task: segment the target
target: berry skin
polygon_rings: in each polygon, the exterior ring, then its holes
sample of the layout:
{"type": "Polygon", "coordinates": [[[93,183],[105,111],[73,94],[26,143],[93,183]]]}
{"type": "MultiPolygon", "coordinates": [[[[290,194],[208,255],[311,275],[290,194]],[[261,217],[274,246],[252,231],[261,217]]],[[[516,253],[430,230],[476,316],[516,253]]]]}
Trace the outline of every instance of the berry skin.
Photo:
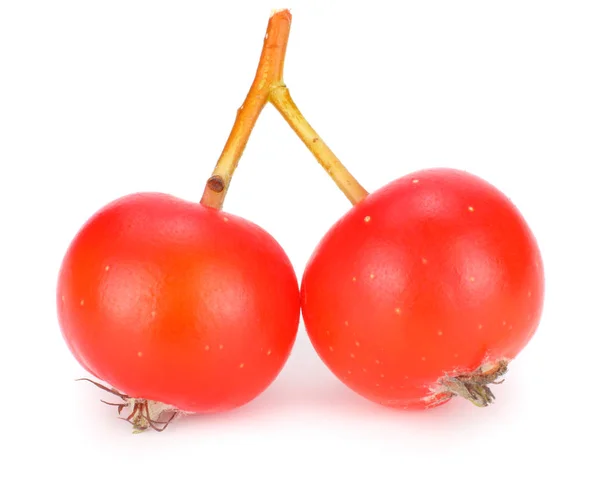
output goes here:
{"type": "Polygon", "coordinates": [[[60,271],[57,293],[58,315],[63,336],[75,357],[91,374],[131,397],[161,402],[182,411],[202,413],[229,410],[249,402],[267,388],[280,371],[288,357],[295,339],[299,322],[299,289],[292,265],[279,244],[261,228],[239,217],[163,194],[143,193],[123,197],[107,205],[91,217],[75,237],[66,254],[60,271]]]}
{"type": "Polygon", "coordinates": [[[387,406],[406,408],[421,408],[438,405],[463,391],[473,403],[487,405],[491,400],[485,387],[505,371],[506,362],[516,357],[533,336],[541,318],[544,289],[543,267],[538,246],[524,219],[509,199],[494,187],[478,177],[453,169],[429,169],[402,177],[364,198],[340,219],[321,240],[305,270],[302,283],[302,313],[309,336],[320,357],[336,376],[357,393],[368,399],[387,406]]]}

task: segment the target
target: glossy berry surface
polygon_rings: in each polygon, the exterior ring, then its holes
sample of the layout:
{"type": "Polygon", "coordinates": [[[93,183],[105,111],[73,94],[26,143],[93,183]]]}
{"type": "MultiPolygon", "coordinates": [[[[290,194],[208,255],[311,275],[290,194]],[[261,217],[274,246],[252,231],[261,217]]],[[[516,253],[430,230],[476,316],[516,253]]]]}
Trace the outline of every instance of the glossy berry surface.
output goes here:
{"type": "Polygon", "coordinates": [[[302,311],[309,336],[320,357],[336,376],[360,395],[384,405],[405,408],[423,408],[447,401],[438,398],[439,382],[442,377],[468,373],[503,360],[511,360],[522,350],[534,334],[541,316],[544,287],[543,267],[537,243],[525,220],[509,199],[493,186],[478,177],[453,169],[432,169],[417,172],[399,179],[366,197],[342,217],[321,240],[305,270],[302,283],[302,311]]]}
{"type": "Polygon", "coordinates": [[[57,292],[59,322],[65,340],[78,361],[96,377],[132,397],[162,402],[187,412],[212,412],[235,408],[255,398],[274,380],[287,359],[296,336],[299,320],[299,289],[292,265],[278,243],[262,229],[242,218],[163,194],[143,193],[123,197],[107,205],[90,218],[71,243],[61,267],[57,292]]]}

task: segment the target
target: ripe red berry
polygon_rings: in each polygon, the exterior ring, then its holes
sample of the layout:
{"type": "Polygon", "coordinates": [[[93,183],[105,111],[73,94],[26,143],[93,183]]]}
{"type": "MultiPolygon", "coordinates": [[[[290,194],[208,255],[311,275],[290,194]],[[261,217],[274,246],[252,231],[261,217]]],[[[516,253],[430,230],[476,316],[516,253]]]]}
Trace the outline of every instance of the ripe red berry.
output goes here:
{"type": "Polygon", "coordinates": [[[299,321],[299,290],[293,268],[280,245],[261,228],[239,217],[166,195],[149,193],[126,196],[106,206],[91,217],[70,245],[61,268],[57,293],[60,326],[69,347],[80,363],[93,375],[132,398],[156,401],[183,412],[211,412],[231,409],[252,400],[272,382],[286,361],[294,341],[299,321]]]}
{"type": "Polygon", "coordinates": [[[544,287],[542,263],[536,241],[520,213],[500,191],[478,177],[457,170],[431,169],[405,176],[376,191],[357,204],[332,227],[319,244],[305,270],[302,285],[302,311],[308,334],[319,355],[332,371],[353,390],[369,399],[385,405],[404,408],[434,406],[454,395],[461,395],[479,405],[487,405],[493,397],[487,386],[506,371],[506,364],[522,350],[535,332],[541,315],[544,287]]]}

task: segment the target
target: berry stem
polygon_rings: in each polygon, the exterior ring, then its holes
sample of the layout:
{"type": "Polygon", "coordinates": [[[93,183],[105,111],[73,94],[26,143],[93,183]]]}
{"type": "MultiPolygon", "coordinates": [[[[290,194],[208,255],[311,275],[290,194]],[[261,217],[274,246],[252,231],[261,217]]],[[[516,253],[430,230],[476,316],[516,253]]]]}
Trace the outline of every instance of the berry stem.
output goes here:
{"type": "Polygon", "coordinates": [[[354,206],[369,194],[346,168],[308,122],[292,99],[288,88],[284,84],[273,88],[270,93],[269,100],[275,107],[329,175],[348,199],[354,206]]]}
{"type": "Polygon", "coordinates": [[[287,10],[274,11],[269,20],[263,46],[255,78],[242,106],[238,109],[235,121],[224,148],[211,176],[206,183],[205,189],[200,203],[204,206],[221,209],[234,172],[242,155],[257,120],[268,100],[269,94],[273,86],[281,82],[283,75],[283,68],[291,24],[291,13],[287,10]]]}
{"type": "Polygon", "coordinates": [[[204,206],[221,209],[233,175],[259,116],[267,102],[273,104],[290,126],[354,206],[369,194],[344,166],[304,117],[292,99],[288,89],[283,82],[283,73],[285,57],[291,25],[291,12],[286,9],[273,12],[268,24],[262,51],[254,80],[243,104],[238,110],[231,132],[211,177],[207,180],[204,192],[200,203],[204,206]]]}

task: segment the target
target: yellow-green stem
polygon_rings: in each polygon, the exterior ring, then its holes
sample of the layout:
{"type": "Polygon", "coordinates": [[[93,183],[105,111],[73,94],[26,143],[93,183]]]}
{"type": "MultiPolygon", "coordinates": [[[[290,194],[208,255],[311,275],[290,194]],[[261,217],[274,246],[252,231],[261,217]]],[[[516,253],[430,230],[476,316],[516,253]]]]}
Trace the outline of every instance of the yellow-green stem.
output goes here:
{"type": "Polygon", "coordinates": [[[349,200],[354,206],[369,194],[345,167],[337,157],[308,122],[292,99],[288,88],[284,84],[273,88],[269,95],[269,100],[281,114],[290,126],[349,200]]]}

